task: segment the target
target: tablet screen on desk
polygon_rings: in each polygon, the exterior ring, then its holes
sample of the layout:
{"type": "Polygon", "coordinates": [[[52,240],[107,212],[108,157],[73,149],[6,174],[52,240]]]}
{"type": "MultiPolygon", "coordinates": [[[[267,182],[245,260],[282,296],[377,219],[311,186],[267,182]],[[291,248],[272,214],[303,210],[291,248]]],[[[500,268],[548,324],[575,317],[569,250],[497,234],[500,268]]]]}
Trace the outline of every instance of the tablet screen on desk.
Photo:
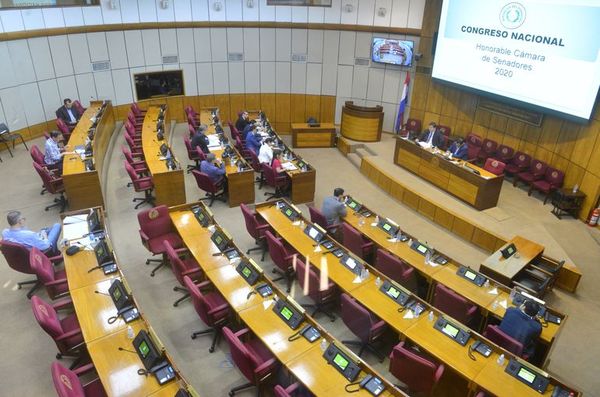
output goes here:
{"type": "Polygon", "coordinates": [[[383,229],[388,232],[390,231],[391,227],[391,225],[390,225],[386,223],[386,224],[383,225],[383,229]]]}
{"type": "Polygon", "coordinates": [[[349,362],[343,356],[339,354],[335,354],[337,355],[334,357],[333,361],[340,369],[345,370],[348,365],[349,362]]]}
{"type": "Polygon", "coordinates": [[[442,330],[444,333],[454,338],[458,335],[459,329],[448,323],[447,323],[442,330]]]}
{"type": "Polygon", "coordinates": [[[417,249],[420,253],[425,254],[427,251],[427,247],[423,245],[419,245],[417,248],[417,249]]]}
{"type": "Polygon", "coordinates": [[[280,312],[280,313],[286,320],[290,320],[293,314],[293,313],[288,307],[284,306],[280,312]]]}
{"type": "Polygon", "coordinates": [[[289,217],[290,216],[293,214],[292,210],[289,208],[287,208],[285,212],[285,215],[289,217]]]}
{"type": "Polygon", "coordinates": [[[390,296],[395,299],[400,295],[400,291],[395,288],[392,286],[388,289],[387,294],[390,296]]]}
{"type": "Polygon", "coordinates": [[[242,273],[245,278],[247,278],[252,274],[251,269],[246,266],[244,266],[243,270],[242,268],[242,273]]]}
{"type": "Polygon", "coordinates": [[[528,382],[529,383],[533,383],[533,382],[535,379],[535,374],[522,367],[519,371],[517,375],[520,378],[528,382]]]}
{"type": "Polygon", "coordinates": [[[471,280],[475,280],[476,276],[476,274],[468,270],[465,273],[465,277],[471,280]]]}
{"type": "Polygon", "coordinates": [[[142,358],[146,358],[150,350],[150,349],[146,341],[142,341],[139,346],[139,351],[142,356],[142,358]]]}
{"type": "Polygon", "coordinates": [[[346,264],[349,268],[353,269],[355,268],[357,264],[353,258],[349,257],[346,260],[346,264]]]}

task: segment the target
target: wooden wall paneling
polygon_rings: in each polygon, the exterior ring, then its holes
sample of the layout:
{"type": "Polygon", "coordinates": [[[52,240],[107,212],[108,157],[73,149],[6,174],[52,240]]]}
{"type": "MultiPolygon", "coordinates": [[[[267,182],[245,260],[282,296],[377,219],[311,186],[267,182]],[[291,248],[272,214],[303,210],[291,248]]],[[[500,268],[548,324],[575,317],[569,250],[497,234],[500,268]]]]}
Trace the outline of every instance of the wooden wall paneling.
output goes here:
{"type": "Polygon", "coordinates": [[[466,137],[472,130],[473,123],[470,121],[461,120],[460,118],[457,118],[454,124],[453,130],[452,131],[452,135],[456,135],[466,137]]]}
{"type": "MultiPolygon", "coordinates": [[[[552,158],[549,163],[552,167],[559,169],[566,173],[570,163],[568,159],[563,158],[562,156],[558,155],[555,153],[553,153],[552,158]]],[[[566,183],[566,179],[565,182],[565,186],[569,186],[566,183]]]]}
{"type": "MultiPolygon", "coordinates": [[[[237,120],[237,116],[238,112],[242,111],[247,109],[246,102],[246,94],[230,94],[230,109],[229,120],[237,120]]],[[[252,109],[255,110],[257,109],[252,109]]]]}
{"type": "Polygon", "coordinates": [[[520,147],[520,139],[514,136],[507,134],[503,134],[503,139],[499,142],[516,150],[520,147]]]}
{"type": "Polygon", "coordinates": [[[412,118],[417,119],[422,121],[422,123],[424,122],[425,112],[424,110],[414,108],[410,108],[410,110],[409,117],[412,118]]]}
{"type": "Polygon", "coordinates": [[[290,119],[292,123],[306,123],[306,94],[291,94],[290,99],[290,114],[291,118],[290,119]]]}
{"type": "Polygon", "coordinates": [[[403,197],[405,190],[400,184],[394,181],[392,185],[392,189],[391,193],[392,197],[401,202],[403,201],[403,197]]]}
{"type": "Polygon", "coordinates": [[[428,123],[433,122],[438,123],[439,125],[440,115],[437,113],[426,111],[425,111],[422,122],[422,126],[423,130],[427,129],[427,127],[428,123]]]}
{"type": "Polygon", "coordinates": [[[170,97],[166,98],[166,102],[169,110],[169,116],[171,120],[175,119],[178,123],[187,122],[187,119],[183,116],[185,116],[184,109],[184,97],[179,96],[177,97],[170,97]]]}
{"type": "Polygon", "coordinates": [[[433,56],[431,55],[431,51],[433,44],[433,37],[421,37],[419,41],[419,45],[418,50],[423,56],[418,62],[419,66],[424,67],[432,67],[433,63],[433,56]]]}
{"type": "Polygon", "coordinates": [[[600,132],[600,121],[592,121],[589,125],[581,127],[571,156],[570,157],[573,162],[580,166],[586,168],[589,162],[590,157],[595,146],[596,140],[600,132]]]}
{"type": "Polygon", "coordinates": [[[451,230],[460,237],[467,241],[471,241],[474,229],[475,229],[473,225],[466,221],[460,218],[455,216],[453,224],[451,230]]]}
{"type": "MultiPolygon", "coordinates": [[[[43,136],[44,132],[48,132],[46,123],[42,123],[34,125],[33,125],[28,128],[28,131],[29,139],[34,139],[43,136]]],[[[25,139],[26,139],[24,135],[23,137],[25,139]]]]}
{"type": "Polygon", "coordinates": [[[491,113],[485,110],[477,109],[476,110],[475,112],[474,123],[480,125],[489,129],[492,113],[491,113]]]}
{"type": "Polygon", "coordinates": [[[228,94],[221,94],[217,95],[214,95],[214,97],[213,104],[208,107],[214,106],[218,107],[222,118],[229,118],[231,106],[230,105],[230,95],[228,94]]]}
{"type": "Polygon", "coordinates": [[[479,228],[475,228],[473,234],[471,241],[476,245],[488,251],[489,252],[493,252],[497,241],[497,238],[493,235],[479,228]]]}
{"type": "Polygon", "coordinates": [[[490,128],[487,132],[487,139],[490,139],[495,141],[499,143],[499,145],[502,141],[503,137],[504,134],[501,132],[497,130],[490,128]]]}
{"type": "Polygon", "coordinates": [[[460,98],[460,92],[456,89],[447,86],[445,95],[443,99],[441,111],[441,115],[450,117],[451,118],[457,118],[458,110],[458,106],[460,98]]]}
{"type": "Polygon", "coordinates": [[[427,96],[431,79],[428,75],[421,73],[416,73],[414,76],[414,85],[410,104],[411,108],[423,110],[427,109],[427,96]]]}
{"type": "Polygon", "coordinates": [[[523,134],[522,139],[531,144],[536,145],[538,144],[542,129],[538,127],[530,125],[526,125],[523,134]]]}
{"type": "Polygon", "coordinates": [[[511,119],[510,118],[507,122],[506,130],[505,131],[507,134],[515,137],[521,139],[523,136],[526,124],[517,120],[511,119]]]}
{"type": "Polygon", "coordinates": [[[283,93],[277,93],[276,96],[276,103],[275,101],[276,108],[275,112],[276,128],[276,132],[284,134],[290,134],[290,120],[291,94],[283,93]]]}
{"type": "Polygon", "coordinates": [[[321,104],[321,122],[328,122],[332,123],[335,122],[335,114],[336,96],[321,96],[320,100],[321,104]]]}
{"type": "Polygon", "coordinates": [[[562,120],[553,117],[549,117],[544,120],[543,129],[541,134],[539,138],[538,145],[551,152],[554,152],[560,133],[562,125],[562,120]]]}
{"type": "Polygon", "coordinates": [[[581,191],[586,193],[586,198],[582,206],[580,214],[580,218],[586,218],[590,210],[595,206],[598,196],[600,189],[600,178],[594,175],[589,172],[586,172],[581,182],[581,186],[580,187],[581,191]]]}
{"type": "Polygon", "coordinates": [[[596,139],[595,145],[592,151],[592,153],[587,168],[588,171],[597,176],[600,176],[600,139],[596,139]]]}
{"type": "Polygon", "coordinates": [[[204,95],[202,96],[198,96],[196,100],[197,102],[198,108],[195,110],[198,111],[202,108],[213,107],[216,105],[214,95],[204,95]]]}
{"type": "Polygon", "coordinates": [[[317,95],[306,95],[305,102],[306,106],[305,115],[307,120],[310,116],[321,122],[322,121],[321,116],[321,96],[317,95]]]}
{"type": "Polygon", "coordinates": [[[442,105],[445,95],[445,86],[438,83],[433,82],[429,85],[429,89],[427,95],[427,100],[426,105],[427,111],[434,113],[439,114],[441,113],[442,105]]]}
{"type": "Polygon", "coordinates": [[[438,206],[435,211],[434,220],[437,223],[448,230],[451,230],[454,219],[454,215],[445,210],[438,206]]]}
{"type": "MultiPolygon", "coordinates": [[[[261,97],[260,93],[253,93],[249,94],[245,94],[245,102],[246,110],[263,110],[261,106],[261,97]]],[[[269,117],[268,115],[267,113],[267,117],[269,117]]]]}
{"type": "Polygon", "coordinates": [[[550,163],[552,159],[552,152],[551,152],[540,146],[537,146],[535,152],[531,155],[535,158],[548,164],[550,164],[550,163]]]}
{"type": "Polygon", "coordinates": [[[488,129],[486,126],[479,124],[475,123],[472,125],[471,132],[472,132],[477,135],[484,139],[487,137],[487,133],[488,129]]]}
{"type": "Polygon", "coordinates": [[[422,197],[419,201],[419,203],[418,212],[426,217],[431,220],[434,220],[436,210],[436,206],[427,200],[423,199],[422,197]]]}
{"type": "Polygon", "coordinates": [[[260,94],[261,105],[261,109],[266,115],[272,123],[276,121],[276,94],[260,94]]]}
{"type": "Polygon", "coordinates": [[[489,126],[491,130],[492,129],[500,131],[505,131],[506,129],[508,119],[507,117],[492,113],[490,117],[490,122],[489,126]]]}
{"type": "Polygon", "coordinates": [[[523,139],[522,141],[521,139],[519,150],[531,155],[533,158],[535,153],[537,146],[533,143],[527,141],[523,139]]]}
{"type": "Polygon", "coordinates": [[[420,199],[418,195],[411,191],[407,189],[405,189],[403,196],[403,203],[405,204],[409,207],[416,211],[418,210],[419,202],[420,199]]]}
{"type": "Polygon", "coordinates": [[[580,126],[571,122],[564,121],[561,128],[557,141],[555,148],[556,153],[560,155],[565,158],[570,158],[574,148],[577,137],[579,132],[580,126]]]}
{"type": "Polygon", "coordinates": [[[475,95],[465,92],[461,92],[457,109],[457,119],[462,120],[473,122],[475,117],[476,108],[477,102],[477,98],[475,95]]]}

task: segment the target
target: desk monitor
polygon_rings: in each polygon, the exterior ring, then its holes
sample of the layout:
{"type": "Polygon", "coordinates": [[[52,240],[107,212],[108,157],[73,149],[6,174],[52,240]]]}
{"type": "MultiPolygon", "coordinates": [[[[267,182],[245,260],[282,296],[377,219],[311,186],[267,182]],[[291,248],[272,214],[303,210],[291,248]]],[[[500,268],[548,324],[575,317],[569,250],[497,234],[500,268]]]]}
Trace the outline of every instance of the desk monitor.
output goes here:
{"type": "Polygon", "coordinates": [[[458,326],[452,323],[442,316],[439,317],[434,325],[434,328],[463,346],[465,346],[468,341],[470,337],[470,332],[464,330],[458,326]]]}
{"type": "Polygon", "coordinates": [[[516,359],[512,358],[511,359],[505,369],[505,372],[542,394],[546,391],[549,381],[547,374],[541,374],[537,371],[529,367],[525,364],[516,359]]]}
{"type": "Polygon", "coordinates": [[[398,232],[399,228],[398,227],[395,223],[390,220],[386,218],[381,218],[381,219],[378,225],[381,229],[394,238],[398,232]]]}
{"type": "Polygon", "coordinates": [[[164,143],[160,145],[160,153],[162,156],[166,156],[169,150],[168,146],[164,143]]]}
{"type": "Polygon", "coordinates": [[[240,262],[236,267],[236,271],[246,280],[249,285],[254,285],[260,277],[262,270],[254,263],[252,259],[248,259],[244,258],[240,262]]]}
{"type": "Polygon", "coordinates": [[[194,214],[195,217],[202,227],[206,227],[208,226],[210,221],[210,217],[204,209],[200,206],[195,206],[191,208],[191,209],[194,214]]]}
{"type": "Polygon", "coordinates": [[[111,297],[116,308],[120,311],[126,308],[130,305],[131,301],[130,297],[123,284],[121,280],[115,279],[109,288],[108,292],[111,297]]]}
{"type": "Polygon", "coordinates": [[[341,263],[355,274],[360,275],[364,267],[364,266],[353,257],[346,253],[340,260],[341,263]]]}
{"type": "Polygon", "coordinates": [[[362,206],[360,203],[349,196],[346,199],[345,204],[351,209],[355,212],[357,212],[361,210],[362,206]]]}
{"type": "Polygon", "coordinates": [[[389,281],[390,280],[385,280],[381,287],[380,286],[380,291],[393,300],[402,306],[406,304],[411,294],[406,290],[402,287],[389,281]]]}
{"type": "Polygon", "coordinates": [[[212,242],[216,245],[219,250],[222,251],[226,249],[228,245],[229,242],[229,238],[227,236],[222,230],[216,229],[214,233],[212,234],[211,238],[212,242]]]}
{"type": "Polygon", "coordinates": [[[140,330],[138,334],[133,341],[133,345],[145,368],[149,371],[157,364],[161,361],[162,356],[151,339],[149,334],[144,330],[140,330]]]}
{"type": "Polygon", "coordinates": [[[94,250],[97,261],[100,266],[113,261],[113,257],[110,251],[105,239],[101,240],[95,245],[94,250]]]}
{"type": "Polygon", "coordinates": [[[304,319],[304,315],[294,307],[294,305],[282,299],[278,299],[274,306],[273,311],[292,329],[296,329],[304,319]]]}
{"type": "Polygon", "coordinates": [[[99,214],[99,210],[92,210],[88,216],[87,218],[88,228],[88,232],[91,233],[95,233],[100,231],[104,228],[100,220],[99,214]]]}
{"type": "Polygon", "coordinates": [[[304,233],[307,235],[316,242],[319,243],[323,238],[326,233],[326,232],[321,229],[315,224],[316,225],[312,225],[308,224],[304,230],[304,233]]]}
{"type": "Polygon", "coordinates": [[[300,213],[300,212],[295,209],[294,207],[289,205],[283,201],[279,201],[276,205],[285,216],[292,221],[294,221],[299,217],[300,213]]]}
{"type": "Polygon", "coordinates": [[[501,250],[501,253],[502,257],[506,259],[513,255],[517,250],[513,242],[505,248],[501,250]]]}

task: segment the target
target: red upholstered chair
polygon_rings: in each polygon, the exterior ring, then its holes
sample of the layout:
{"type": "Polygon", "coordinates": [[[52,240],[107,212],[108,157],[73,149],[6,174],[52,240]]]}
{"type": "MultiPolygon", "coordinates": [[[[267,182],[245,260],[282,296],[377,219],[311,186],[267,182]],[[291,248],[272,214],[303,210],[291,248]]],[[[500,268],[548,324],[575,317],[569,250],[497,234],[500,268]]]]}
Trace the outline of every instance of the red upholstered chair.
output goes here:
{"type": "Polygon", "coordinates": [[[71,132],[75,126],[68,126],[62,119],[58,118],[56,120],[56,124],[57,128],[62,134],[65,142],[68,142],[69,138],[70,138],[71,132]]]}
{"type": "MultiPolygon", "coordinates": [[[[45,163],[44,154],[39,148],[37,145],[31,145],[30,154],[34,162],[38,164],[42,167],[46,167],[50,172],[55,173],[58,169],[57,165],[52,166],[48,165],[45,163]]],[[[43,185],[40,194],[42,195],[47,191],[43,185]]]]}
{"type": "Polygon", "coordinates": [[[479,161],[484,162],[490,157],[494,157],[495,154],[498,146],[498,143],[495,141],[487,138],[483,140],[483,141],[481,149],[477,156],[479,161]]]}
{"type": "Polygon", "coordinates": [[[300,388],[300,383],[296,382],[285,388],[283,386],[279,385],[275,385],[274,390],[274,396],[277,397],[293,397],[295,394],[300,388]]]}
{"type": "MultiPolygon", "coordinates": [[[[21,273],[30,274],[36,274],[36,272],[31,268],[29,259],[30,253],[29,249],[23,245],[5,240],[0,240],[0,250],[4,256],[6,261],[11,268],[21,273]]],[[[37,278],[27,281],[19,282],[17,283],[18,289],[21,289],[23,285],[33,284],[33,287],[28,292],[26,297],[30,299],[33,294],[42,284],[37,278]]]]}
{"type": "Polygon", "coordinates": [[[163,243],[167,257],[171,265],[172,270],[180,286],[176,286],[172,289],[175,291],[183,292],[184,296],[175,301],[173,305],[176,308],[180,302],[190,297],[188,290],[184,285],[184,277],[188,277],[196,283],[204,278],[204,274],[199,264],[192,255],[189,255],[189,251],[186,249],[180,249],[176,251],[167,239],[163,243]]]}
{"type": "Polygon", "coordinates": [[[290,292],[294,271],[292,266],[293,259],[295,252],[291,249],[286,248],[280,239],[276,238],[269,230],[265,230],[264,232],[270,256],[276,267],[272,270],[275,272],[281,274],[281,277],[275,279],[272,281],[278,281],[282,279],[286,279],[287,285],[287,292],[290,292]]]}
{"type": "Polygon", "coordinates": [[[411,291],[416,292],[417,290],[417,283],[416,274],[414,268],[399,258],[393,255],[387,251],[381,248],[377,249],[375,268],[388,277],[411,291]]]}
{"type": "Polygon", "coordinates": [[[438,129],[444,136],[449,137],[451,133],[451,129],[449,126],[439,125],[437,127],[438,129]]]}
{"type": "Polygon", "coordinates": [[[54,341],[59,351],[55,358],[60,359],[64,356],[75,357],[79,357],[85,349],[84,341],[76,313],[67,314],[64,318],[59,318],[57,310],[67,308],[73,303],[68,299],[63,300],[53,305],[49,304],[36,295],[31,298],[31,305],[34,316],[40,326],[54,341]]]}
{"type": "Polygon", "coordinates": [[[47,211],[51,208],[56,207],[60,207],[60,212],[64,212],[65,208],[66,208],[68,203],[66,197],[64,196],[65,190],[63,182],[63,178],[54,175],[46,168],[34,162],[33,164],[34,168],[39,175],[42,180],[45,190],[50,193],[60,195],[58,198],[54,198],[54,203],[50,205],[45,207],[45,211],[47,211]]]}
{"type": "Polygon", "coordinates": [[[515,180],[517,174],[526,170],[530,167],[531,160],[531,156],[525,153],[517,151],[514,156],[510,162],[506,164],[505,173],[506,173],[515,177],[515,180]]]}
{"type": "Polygon", "coordinates": [[[494,158],[495,158],[507,164],[511,161],[514,156],[514,149],[508,146],[504,145],[499,145],[494,156],[494,158]]]}
{"type": "Polygon", "coordinates": [[[405,342],[399,342],[393,349],[390,355],[390,360],[389,371],[398,379],[406,385],[411,392],[422,393],[429,394],[438,383],[445,370],[444,365],[436,363],[429,358],[422,355],[412,349],[405,347],[405,342]]]}
{"type": "Polygon", "coordinates": [[[144,156],[143,151],[141,146],[136,144],[132,138],[127,134],[124,134],[124,136],[125,140],[131,151],[133,156],[138,158],[144,156]]]}
{"type": "Polygon", "coordinates": [[[259,173],[259,176],[255,178],[255,183],[259,184],[258,188],[261,189],[264,183],[264,175],[260,161],[259,161],[257,153],[249,149],[248,153],[250,158],[250,164],[255,173],[259,173]]]}
{"type": "Polygon", "coordinates": [[[127,116],[127,120],[135,127],[136,131],[140,131],[141,133],[141,129],[143,124],[143,118],[136,118],[135,114],[131,111],[129,111],[127,116]]]}
{"type": "Polygon", "coordinates": [[[212,334],[212,343],[209,349],[210,353],[214,352],[215,347],[218,342],[222,328],[227,322],[231,309],[227,302],[219,292],[212,292],[202,293],[201,290],[210,287],[210,282],[206,281],[196,285],[193,280],[186,275],[183,279],[183,283],[187,289],[191,297],[195,309],[198,315],[201,319],[209,328],[204,330],[192,332],[191,338],[195,339],[200,335],[205,335],[212,334]]]}
{"type": "Polygon", "coordinates": [[[203,173],[195,169],[191,171],[191,172],[195,179],[197,184],[198,188],[205,192],[205,196],[199,200],[210,200],[208,206],[211,207],[216,198],[221,201],[226,202],[225,193],[225,179],[224,177],[220,179],[216,182],[213,182],[207,174],[203,173]]]}
{"type": "Polygon", "coordinates": [[[435,290],[433,300],[433,306],[434,306],[446,314],[466,325],[470,324],[476,314],[478,309],[477,305],[472,304],[463,297],[441,284],[437,284],[435,290]]]}
{"type": "Polygon", "coordinates": [[[269,165],[265,163],[261,164],[265,180],[266,185],[275,188],[275,192],[265,192],[264,195],[268,197],[267,200],[284,197],[285,196],[290,184],[289,179],[286,175],[278,175],[276,171],[269,165]]]}
{"type": "Polygon", "coordinates": [[[106,397],[107,395],[105,390],[99,378],[97,377],[82,385],[79,375],[83,375],[95,369],[94,364],[88,364],[74,370],[70,370],[64,367],[58,362],[53,362],[51,366],[51,372],[54,385],[58,396],[61,397],[106,397]]]}
{"type": "Polygon", "coordinates": [[[239,139],[238,138],[242,141],[243,141],[243,138],[240,133],[235,126],[231,121],[228,121],[228,125],[230,129],[232,138],[235,140],[239,139]]]}
{"type": "Polygon", "coordinates": [[[196,132],[196,131],[192,125],[188,124],[188,128],[189,138],[191,139],[194,135],[196,132]]]}
{"type": "Polygon", "coordinates": [[[307,275],[307,267],[301,259],[297,259],[296,264],[296,277],[302,290],[307,292],[308,297],[314,302],[314,304],[301,306],[308,308],[313,308],[311,315],[313,317],[320,311],[329,317],[331,321],[335,321],[335,317],[330,310],[325,309],[335,303],[337,293],[337,289],[334,283],[328,280],[326,289],[321,290],[320,276],[315,268],[309,267],[307,275]]]}
{"type": "Polygon", "coordinates": [[[353,345],[360,346],[359,357],[361,356],[365,348],[371,351],[379,358],[379,362],[383,362],[384,355],[374,348],[373,344],[379,340],[387,328],[387,324],[372,313],[348,295],[342,292],[341,297],[341,305],[342,319],[344,323],[359,339],[359,341],[341,341],[347,345],[353,345]]]}
{"type": "Polygon", "coordinates": [[[234,145],[242,157],[248,161],[251,161],[250,152],[250,150],[246,149],[245,142],[239,137],[235,139],[235,143],[234,145]]]}
{"type": "Polygon", "coordinates": [[[125,128],[124,133],[133,139],[134,143],[139,146],[141,146],[141,138],[142,136],[141,131],[141,127],[137,130],[134,124],[128,119],[129,120],[126,120],[124,124],[125,128]]]}
{"type": "Polygon", "coordinates": [[[530,188],[528,193],[530,196],[533,190],[537,190],[543,192],[545,195],[544,203],[545,205],[552,192],[562,187],[564,180],[564,173],[557,169],[551,167],[547,167],[545,174],[543,179],[538,180],[531,183],[530,188]]]}
{"type": "Polygon", "coordinates": [[[480,152],[482,148],[482,141],[480,137],[476,134],[470,133],[466,138],[468,154],[468,162],[472,162],[476,161],[480,152]]]}
{"type": "Polygon", "coordinates": [[[184,136],[183,138],[185,146],[187,151],[188,159],[195,162],[195,163],[196,164],[192,165],[191,164],[187,165],[187,173],[194,169],[198,169],[201,159],[198,154],[198,152],[191,147],[191,142],[189,138],[184,136]]]}
{"type": "Polygon", "coordinates": [[[488,397],[488,396],[485,392],[481,391],[480,392],[479,391],[475,397],[488,397]]]}
{"type": "Polygon", "coordinates": [[[267,249],[267,244],[265,235],[265,231],[271,230],[270,226],[259,218],[257,214],[251,211],[247,204],[241,203],[240,206],[244,219],[247,231],[251,237],[253,237],[257,246],[249,249],[245,252],[248,254],[253,251],[260,250],[262,251],[261,261],[264,261],[264,257],[267,249]]]}
{"type": "Polygon", "coordinates": [[[84,115],[83,114],[86,110],[86,108],[84,108],[79,100],[74,100],[72,103],[73,106],[80,115],[84,115]]]}
{"type": "Polygon", "coordinates": [[[494,343],[500,346],[510,352],[520,357],[527,359],[527,357],[523,357],[523,352],[524,348],[523,344],[502,331],[499,326],[495,325],[487,325],[483,335],[484,336],[494,343]]]}
{"type": "Polygon", "coordinates": [[[405,128],[408,132],[412,132],[419,133],[422,131],[422,124],[421,120],[410,118],[409,118],[405,124],[405,128]]]}
{"type": "Polygon", "coordinates": [[[30,266],[37,276],[39,280],[46,289],[49,297],[53,300],[61,296],[67,295],[69,291],[65,269],[56,269],[53,264],[62,262],[62,255],[53,257],[49,257],[41,251],[35,247],[32,247],[29,254],[29,260],[30,266]]]}
{"type": "Polygon", "coordinates": [[[135,197],[131,200],[134,202],[139,201],[139,203],[133,208],[138,209],[142,205],[146,203],[153,205],[155,200],[156,199],[152,196],[152,192],[154,188],[153,182],[151,176],[141,177],[136,171],[128,162],[129,161],[124,161],[124,164],[126,171],[130,178],[134,188],[135,192],[144,192],[144,197],[135,197]]]}
{"type": "Polygon", "coordinates": [[[235,364],[249,382],[231,389],[228,396],[232,396],[238,391],[252,387],[257,387],[257,396],[260,396],[260,389],[262,384],[274,373],[277,368],[278,363],[270,351],[264,346],[260,340],[256,338],[250,339],[244,342],[242,338],[249,334],[249,330],[246,328],[234,333],[234,332],[226,326],[223,329],[223,333],[229,344],[232,357],[235,364]]]}
{"type": "Polygon", "coordinates": [[[506,164],[494,158],[490,157],[488,157],[485,161],[484,167],[483,167],[485,170],[490,172],[496,175],[502,175],[504,171],[506,164]]]}
{"type": "Polygon", "coordinates": [[[168,207],[164,204],[147,210],[141,211],[137,214],[138,221],[140,228],[139,232],[143,244],[152,255],[162,255],[162,259],[146,259],[146,265],[156,261],[159,265],[152,270],[151,275],[152,277],[158,269],[167,264],[166,249],[163,242],[168,241],[173,248],[178,249],[182,247],[183,243],[174,226],[169,215],[168,207]]]}
{"type": "Polygon", "coordinates": [[[347,223],[343,222],[342,226],[343,244],[348,248],[356,255],[363,259],[368,260],[371,253],[373,247],[373,243],[367,239],[362,236],[361,233],[347,223]]]}
{"type": "MultiPolygon", "coordinates": [[[[148,168],[147,163],[143,160],[135,160],[130,150],[125,146],[121,146],[121,149],[126,161],[134,170],[139,176],[148,176],[148,168]]],[[[133,182],[129,182],[127,185],[128,187],[133,185],[133,182]]]]}
{"type": "Polygon", "coordinates": [[[532,182],[543,179],[547,169],[549,165],[539,160],[533,159],[530,166],[529,170],[517,173],[515,179],[514,177],[513,186],[517,186],[519,181],[523,181],[530,186],[532,182]]]}
{"type": "Polygon", "coordinates": [[[188,125],[192,126],[194,129],[195,130],[197,129],[199,124],[197,120],[194,118],[189,115],[188,114],[187,119],[188,125]]]}
{"type": "Polygon", "coordinates": [[[142,110],[137,102],[133,102],[130,108],[130,109],[136,116],[137,117],[142,117],[146,115],[147,110],[142,110]]]}
{"type": "Polygon", "coordinates": [[[311,218],[311,222],[318,225],[322,228],[330,233],[335,233],[338,228],[339,228],[340,224],[335,224],[329,225],[326,218],[319,209],[313,206],[308,206],[309,212],[311,218]]]}
{"type": "Polygon", "coordinates": [[[199,115],[193,108],[194,107],[187,105],[184,109],[186,116],[190,116],[195,119],[198,119],[199,115]]]}

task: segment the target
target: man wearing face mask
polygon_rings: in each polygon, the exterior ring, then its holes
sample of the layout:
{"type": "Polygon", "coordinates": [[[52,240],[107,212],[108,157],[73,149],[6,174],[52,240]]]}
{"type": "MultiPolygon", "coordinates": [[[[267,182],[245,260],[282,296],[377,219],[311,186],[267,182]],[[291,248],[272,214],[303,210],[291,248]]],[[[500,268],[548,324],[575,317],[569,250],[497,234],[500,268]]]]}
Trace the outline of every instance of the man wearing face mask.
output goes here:
{"type": "Polygon", "coordinates": [[[81,116],[73,106],[72,108],[72,103],[71,99],[67,98],[62,102],[65,104],[56,111],[56,116],[64,121],[68,125],[76,125],[81,116]]]}

